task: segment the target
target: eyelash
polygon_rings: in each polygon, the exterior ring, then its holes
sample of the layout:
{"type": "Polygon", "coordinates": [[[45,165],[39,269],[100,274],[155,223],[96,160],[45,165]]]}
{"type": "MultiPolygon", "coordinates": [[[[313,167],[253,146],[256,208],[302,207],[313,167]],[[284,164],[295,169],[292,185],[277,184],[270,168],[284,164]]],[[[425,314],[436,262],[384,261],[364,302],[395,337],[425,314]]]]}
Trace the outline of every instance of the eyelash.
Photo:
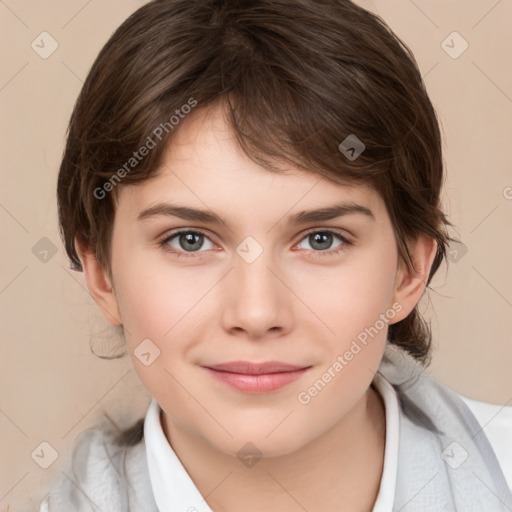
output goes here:
{"type": "MultiPolygon", "coordinates": [[[[311,257],[315,259],[328,256],[336,256],[347,250],[347,248],[353,244],[350,240],[336,231],[317,229],[312,229],[303,235],[299,242],[300,243],[309,236],[316,233],[331,234],[340,239],[343,243],[338,248],[324,251],[307,250],[312,253],[311,257]]],[[[158,242],[158,246],[162,248],[165,252],[169,253],[177,257],[191,257],[200,258],[204,256],[197,256],[196,253],[201,253],[206,251],[195,251],[187,253],[186,251],[178,251],[170,247],[167,243],[179,235],[186,233],[199,234],[209,239],[209,236],[203,231],[196,229],[181,229],[168,234],[166,234],[165,237],[158,242]]]]}

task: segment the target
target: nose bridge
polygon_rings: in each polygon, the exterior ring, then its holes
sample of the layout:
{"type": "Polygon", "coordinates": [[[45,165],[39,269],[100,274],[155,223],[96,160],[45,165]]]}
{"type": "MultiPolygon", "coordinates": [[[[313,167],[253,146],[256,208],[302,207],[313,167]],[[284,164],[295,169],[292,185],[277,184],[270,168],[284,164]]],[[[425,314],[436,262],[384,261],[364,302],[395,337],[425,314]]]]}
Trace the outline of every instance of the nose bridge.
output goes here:
{"type": "Polygon", "coordinates": [[[224,320],[226,329],[242,329],[252,336],[262,336],[268,329],[283,328],[287,329],[290,319],[289,310],[291,306],[286,287],[276,275],[280,273],[276,267],[271,250],[267,250],[252,237],[247,237],[237,248],[237,255],[234,261],[234,268],[231,274],[229,297],[224,305],[224,320]]]}

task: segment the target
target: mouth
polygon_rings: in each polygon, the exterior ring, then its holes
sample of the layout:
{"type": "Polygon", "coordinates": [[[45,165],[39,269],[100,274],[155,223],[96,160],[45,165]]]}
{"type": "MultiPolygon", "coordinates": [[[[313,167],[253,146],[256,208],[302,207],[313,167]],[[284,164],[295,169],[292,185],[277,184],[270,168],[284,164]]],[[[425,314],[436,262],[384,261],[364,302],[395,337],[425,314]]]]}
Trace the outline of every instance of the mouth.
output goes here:
{"type": "Polygon", "coordinates": [[[274,391],[283,387],[299,379],[311,366],[300,366],[274,361],[259,363],[254,363],[242,361],[231,362],[213,365],[203,366],[214,378],[242,392],[257,393],[264,393],[274,391]]]}

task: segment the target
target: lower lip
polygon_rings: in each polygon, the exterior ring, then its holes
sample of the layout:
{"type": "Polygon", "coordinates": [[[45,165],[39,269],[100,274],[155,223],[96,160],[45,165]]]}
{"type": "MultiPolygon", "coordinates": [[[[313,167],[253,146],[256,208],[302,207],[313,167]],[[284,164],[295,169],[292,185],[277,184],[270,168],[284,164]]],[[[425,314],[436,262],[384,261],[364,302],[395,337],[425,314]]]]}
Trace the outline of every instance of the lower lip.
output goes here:
{"type": "Polygon", "coordinates": [[[211,373],[213,377],[224,382],[232,387],[241,391],[248,392],[262,393],[269,392],[279,389],[290,383],[295,381],[301,377],[309,368],[305,368],[295,371],[254,375],[247,374],[233,373],[206,368],[211,373]]]}

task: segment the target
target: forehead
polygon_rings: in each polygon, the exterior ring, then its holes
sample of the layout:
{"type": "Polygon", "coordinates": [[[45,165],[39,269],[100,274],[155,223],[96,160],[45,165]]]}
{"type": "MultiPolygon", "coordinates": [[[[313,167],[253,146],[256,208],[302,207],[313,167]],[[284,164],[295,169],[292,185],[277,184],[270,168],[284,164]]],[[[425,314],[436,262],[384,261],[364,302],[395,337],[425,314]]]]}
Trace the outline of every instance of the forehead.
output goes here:
{"type": "Polygon", "coordinates": [[[385,206],[380,196],[373,188],[363,184],[343,184],[335,183],[314,172],[307,172],[284,163],[279,166],[279,172],[272,172],[257,164],[245,154],[239,146],[231,127],[227,122],[220,106],[197,109],[184,120],[165,151],[159,168],[153,177],[141,183],[119,187],[119,209],[129,210],[133,214],[156,203],[164,201],[185,202],[191,206],[227,213],[244,210],[261,217],[268,213],[296,212],[342,202],[359,205],[368,208],[377,218],[385,214],[385,206]]]}

